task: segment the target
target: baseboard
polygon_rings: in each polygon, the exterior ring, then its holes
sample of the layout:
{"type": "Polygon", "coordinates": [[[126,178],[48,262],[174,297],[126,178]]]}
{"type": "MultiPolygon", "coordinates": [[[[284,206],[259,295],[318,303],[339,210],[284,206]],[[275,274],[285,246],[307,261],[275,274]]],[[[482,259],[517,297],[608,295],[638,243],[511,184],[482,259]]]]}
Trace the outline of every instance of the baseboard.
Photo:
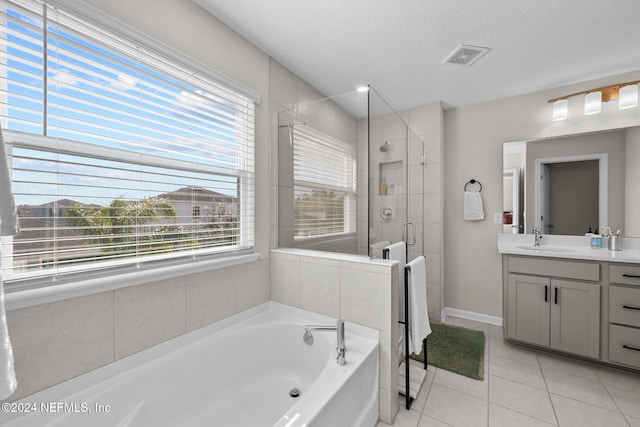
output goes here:
{"type": "Polygon", "coordinates": [[[441,317],[443,323],[446,320],[447,316],[451,316],[480,322],[498,326],[503,326],[503,318],[469,311],[446,307],[442,310],[441,317]]]}

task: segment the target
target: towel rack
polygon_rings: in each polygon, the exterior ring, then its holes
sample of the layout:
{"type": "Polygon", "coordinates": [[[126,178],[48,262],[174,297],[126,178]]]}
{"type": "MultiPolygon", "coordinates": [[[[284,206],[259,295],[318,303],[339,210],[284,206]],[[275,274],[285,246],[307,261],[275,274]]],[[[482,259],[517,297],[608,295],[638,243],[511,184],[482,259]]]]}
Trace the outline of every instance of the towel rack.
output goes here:
{"type": "Polygon", "coordinates": [[[467,186],[470,184],[477,184],[481,187],[480,188],[478,192],[481,192],[483,187],[481,183],[478,181],[474,179],[470,179],[465,185],[464,187],[464,191],[467,191],[467,186]]]}
{"type": "MultiPolygon", "coordinates": [[[[405,266],[404,277],[404,320],[399,320],[399,324],[404,325],[405,367],[405,406],[407,410],[409,410],[414,399],[410,395],[410,372],[409,365],[410,367],[409,346],[409,273],[411,269],[410,266],[405,266]]],[[[424,369],[427,370],[427,338],[425,337],[423,341],[424,369]]],[[[383,250],[383,259],[390,259],[389,249],[385,248],[383,250]]]]}

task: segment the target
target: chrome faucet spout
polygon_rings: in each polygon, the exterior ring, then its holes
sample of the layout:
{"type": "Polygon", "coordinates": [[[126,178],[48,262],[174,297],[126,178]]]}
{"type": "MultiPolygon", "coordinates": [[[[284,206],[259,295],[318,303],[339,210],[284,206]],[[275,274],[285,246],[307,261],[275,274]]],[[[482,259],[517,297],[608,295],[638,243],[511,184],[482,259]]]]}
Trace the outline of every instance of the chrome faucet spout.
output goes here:
{"type": "Polygon", "coordinates": [[[331,331],[335,330],[337,334],[337,344],[336,348],[337,352],[337,364],[342,366],[346,364],[345,353],[346,353],[344,325],[344,321],[341,319],[336,320],[336,326],[320,325],[305,325],[305,333],[303,337],[305,344],[312,345],[314,340],[311,331],[331,331]]]}
{"type": "Polygon", "coordinates": [[[533,228],[534,238],[534,246],[540,246],[540,239],[544,238],[543,237],[541,234],[541,230],[538,228],[533,228]]]}
{"type": "Polygon", "coordinates": [[[337,347],[336,349],[338,354],[337,357],[337,364],[341,366],[346,364],[345,355],[346,351],[345,340],[345,330],[344,332],[345,327],[343,319],[338,319],[336,324],[337,338],[337,347]]]}

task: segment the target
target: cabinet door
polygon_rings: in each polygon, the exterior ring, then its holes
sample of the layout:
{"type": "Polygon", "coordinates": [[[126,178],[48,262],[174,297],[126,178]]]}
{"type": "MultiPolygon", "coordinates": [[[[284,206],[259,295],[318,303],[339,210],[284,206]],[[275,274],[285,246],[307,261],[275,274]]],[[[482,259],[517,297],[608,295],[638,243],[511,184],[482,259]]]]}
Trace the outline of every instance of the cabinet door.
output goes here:
{"type": "Polygon", "coordinates": [[[560,350],[588,357],[599,358],[600,338],[600,285],[580,282],[552,279],[551,284],[552,291],[551,302],[551,347],[560,350]]]}
{"type": "Polygon", "coordinates": [[[549,346],[550,296],[550,278],[522,275],[509,274],[507,314],[507,333],[509,338],[544,346],[549,346]]]}

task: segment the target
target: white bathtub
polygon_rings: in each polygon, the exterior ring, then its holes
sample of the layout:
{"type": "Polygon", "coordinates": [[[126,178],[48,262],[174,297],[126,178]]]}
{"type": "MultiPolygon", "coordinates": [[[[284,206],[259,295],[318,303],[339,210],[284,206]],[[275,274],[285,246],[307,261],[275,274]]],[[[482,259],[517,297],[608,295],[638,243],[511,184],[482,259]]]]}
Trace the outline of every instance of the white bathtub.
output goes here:
{"type": "Polygon", "coordinates": [[[4,407],[0,415],[0,424],[11,426],[119,426],[200,426],[243,427],[263,426],[294,427],[354,426],[373,427],[378,419],[378,336],[376,331],[346,322],[346,366],[336,365],[336,332],[313,332],[315,343],[310,347],[303,342],[304,324],[336,324],[334,319],[271,302],[182,336],[22,399],[4,407]],[[294,399],[288,393],[295,387],[301,391],[301,395],[294,399]]]}

